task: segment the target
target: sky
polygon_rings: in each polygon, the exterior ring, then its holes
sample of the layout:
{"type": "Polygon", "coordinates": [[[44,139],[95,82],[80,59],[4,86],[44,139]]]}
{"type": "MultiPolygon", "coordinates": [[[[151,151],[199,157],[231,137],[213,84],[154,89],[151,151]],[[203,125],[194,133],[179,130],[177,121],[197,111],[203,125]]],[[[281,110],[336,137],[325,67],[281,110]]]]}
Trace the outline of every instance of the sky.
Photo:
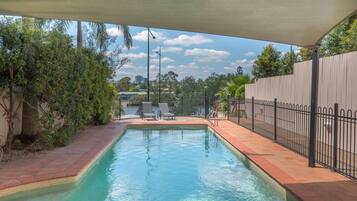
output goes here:
{"type": "MultiPolygon", "coordinates": [[[[290,51],[290,45],[247,39],[236,37],[231,37],[208,34],[181,31],[151,28],[151,31],[156,39],[150,39],[150,80],[156,79],[158,72],[158,56],[156,52],[161,45],[162,49],[162,66],[161,70],[163,74],[169,71],[173,71],[177,73],[181,79],[187,76],[192,76],[196,78],[206,78],[212,73],[224,74],[231,73],[236,73],[236,66],[242,66],[244,74],[250,75],[253,63],[257,56],[262,50],[265,45],[272,44],[276,48],[283,53],[290,51]]],[[[120,79],[127,76],[133,79],[137,74],[147,78],[147,28],[130,26],[130,30],[133,40],[133,47],[129,50],[124,48],[120,56],[129,58],[129,62],[116,72],[116,79],[120,79]]],[[[108,25],[107,30],[108,34],[113,37],[117,37],[116,42],[109,46],[108,52],[123,44],[123,37],[121,32],[114,26],[108,25]]],[[[69,32],[76,33],[74,24],[69,32]]],[[[299,48],[293,46],[294,51],[299,48]]]]}

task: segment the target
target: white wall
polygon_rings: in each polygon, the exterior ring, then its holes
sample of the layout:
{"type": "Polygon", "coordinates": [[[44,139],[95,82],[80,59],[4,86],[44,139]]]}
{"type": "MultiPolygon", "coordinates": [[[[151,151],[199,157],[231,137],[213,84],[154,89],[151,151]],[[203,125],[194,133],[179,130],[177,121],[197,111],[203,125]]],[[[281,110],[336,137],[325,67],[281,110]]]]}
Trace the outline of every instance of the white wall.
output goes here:
{"type": "MultiPolygon", "coordinates": [[[[319,106],[333,106],[334,103],[339,103],[340,107],[348,109],[357,110],[357,52],[353,52],[330,57],[320,58],[319,67],[319,106]]],[[[311,69],[311,61],[307,61],[294,64],[294,73],[291,75],[279,76],[259,79],[253,84],[246,85],[245,97],[250,99],[253,95],[255,99],[266,100],[272,100],[276,97],[280,103],[281,102],[310,105],[311,69]]]]}

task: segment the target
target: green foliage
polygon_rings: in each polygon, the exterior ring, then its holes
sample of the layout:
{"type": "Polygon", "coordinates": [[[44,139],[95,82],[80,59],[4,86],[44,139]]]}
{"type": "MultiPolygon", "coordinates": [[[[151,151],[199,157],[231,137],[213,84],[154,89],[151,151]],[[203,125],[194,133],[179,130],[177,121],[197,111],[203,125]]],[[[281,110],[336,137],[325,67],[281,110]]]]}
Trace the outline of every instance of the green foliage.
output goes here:
{"type": "Polygon", "coordinates": [[[104,124],[111,120],[111,113],[114,104],[118,97],[116,89],[109,81],[113,72],[109,65],[107,57],[93,49],[85,48],[77,49],[73,47],[71,37],[56,29],[49,31],[45,31],[34,26],[22,26],[21,20],[6,20],[0,23],[0,91],[14,89],[15,86],[21,89],[25,97],[38,100],[38,105],[32,105],[33,109],[39,107],[41,110],[41,124],[46,130],[40,137],[37,142],[47,147],[60,146],[67,144],[74,133],[83,126],[89,124],[104,124]]]}
{"type": "Polygon", "coordinates": [[[26,64],[25,61],[25,49],[28,37],[20,30],[20,23],[12,23],[9,21],[4,21],[0,26],[0,43],[1,41],[0,48],[0,90],[2,91],[10,88],[11,85],[16,86],[23,86],[26,82],[24,79],[24,69],[26,64]]]}
{"type": "Polygon", "coordinates": [[[131,78],[129,77],[124,77],[120,79],[117,83],[117,88],[119,91],[123,91],[125,92],[130,91],[131,87],[131,78]]]}
{"type": "MultiPolygon", "coordinates": [[[[320,52],[320,56],[331,56],[335,55],[349,52],[357,50],[357,15],[354,15],[344,22],[335,28],[328,34],[324,37],[321,43],[320,52]]],[[[312,56],[312,52],[311,49],[305,48],[301,48],[299,54],[300,60],[302,61],[311,60],[312,56]]]]}
{"type": "Polygon", "coordinates": [[[237,99],[243,100],[245,97],[245,85],[250,83],[250,79],[249,76],[236,76],[238,77],[234,77],[229,81],[228,81],[226,85],[223,87],[222,86],[221,90],[215,95],[218,96],[220,101],[219,108],[222,111],[227,111],[228,105],[227,106],[228,100],[232,98],[236,100],[237,99]]]}
{"type": "Polygon", "coordinates": [[[252,72],[255,78],[260,78],[273,76],[280,75],[282,64],[280,60],[281,53],[274,48],[271,44],[270,44],[265,47],[264,48],[260,55],[257,56],[257,58],[254,63],[253,68],[253,72],[252,72]]]}
{"type": "Polygon", "coordinates": [[[169,93],[174,92],[176,92],[177,88],[178,80],[177,81],[178,75],[178,74],[172,71],[169,71],[169,72],[163,75],[161,81],[162,79],[162,86],[168,88],[169,93]]]}
{"type": "Polygon", "coordinates": [[[282,56],[280,60],[281,60],[281,64],[282,66],[279,70],[279,74],[282,75],[292,74],[293,73],[293,69],[294,63],[298,61],[298,55],[296,54],[291,50],[291,51],[283,55],[282,56]]]}
{"type": "Polygon", "coordinates": [[[89,123],[100,124],[107,123],[110,119],[110,114],[112,105],[116,97],[115,89],[108,81],[112,72],[103,55],[91,49],[82,48],[77,50],[72,47],[68,37],[58,32],[53,32],[49,34],[49,42],[42,46],[42,50],[40,56],[41,60],[36,67],[41,72],[37,74],[39,79],[35,79],[33,83],[36,89],[36,93],[42,102],[48,103],[48,112],[53,113],[55,112],[65,120],[64,126],[75,132],[77,128],[89,123]]]}
{"type": "Polygon", "coordinates": [[[341,43],[344,48],[344,52],[355,51],[357,50],[357,19],[353,19],[355,20],[351,20],[349,28],[346,32],[346,35],[341,38],[341,43]]]}
{"type": "Polygon", "coordinates": [[[123,111],[121,100],[118,95],[115,96],[117,97],[113,102],[113,104],[112,109],[114,118],[119,118],[120,120],[120,118],[124,113],[124,109],[123,111]]]}
{"type": "Polygon", "coordinates": [[[21,100],[17,101],[15,99],[15,93],[22,98],[21,91],[26,83],[25,76],[26,58],[28,38],[27,34],[21,31],[19,22],[13,23],[7,19],[0,24],[0,93],[2,97],[0,101],[0,106],[4,112],[4,116],[7,121],[8,131],[5,150],[8,151],[11,149],[11,144],[14,137],[14,119],[17,118],[17,113],[21,105],[21,100]],[[15,102],[20,102],[16,105],[15,102]]]}
{"type": "Polygon", "coordinates": [[[299,52],[299,59],[300,61],[304,61],[311,60],[312,58],[312,50],[308,48],[301,48],[299,52]]]}
{"type": "Polygon", "coordinates": [[[127,104],[132,105],[140,106],[142,103],[142,102],[146,101],[147,97],[146,95],[136,95],[131,97],[130,97],[128,101],[129,103],[127,104]]]}
{"type": "Polygon", "coordinates": [[[291,74],[293,73],[293,69],[294,63],[298,61],[298,55],[293,52],[292,49],[288,52],[284,54],[282,54],[278,51],[270,44],[265,47],[264,48],[260,55],[257,56],[257,58],[254,63],[253,68],[253,72],[252,72],[255,78],[261,78],[274,76],[291,74]]]}

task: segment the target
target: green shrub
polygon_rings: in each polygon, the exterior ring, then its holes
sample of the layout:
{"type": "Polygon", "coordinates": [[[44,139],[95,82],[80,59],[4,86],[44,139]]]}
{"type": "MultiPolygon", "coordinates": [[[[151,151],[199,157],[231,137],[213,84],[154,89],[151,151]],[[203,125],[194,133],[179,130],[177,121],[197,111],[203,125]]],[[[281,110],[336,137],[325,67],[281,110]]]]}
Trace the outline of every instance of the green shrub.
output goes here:
{"type": "Polygon", "coordinates": [[[51,31],[44,30],[34,27],[26,27],[22,25],[21,20],[5,20],[0,22],[0,90],[12,89],[16,86],[20,86],[24,95],[24,102],[27,99],[35,100],[36,105],[31,106],[36,109],[38,105],[47,105],[43,109],[41,106],[41,125],[45,130],[36,141],[37,144],[45,147],[62,146],[67,144],[70,140],[72,135],[82,127],[89,124],[103,124],[111,121],[111,112],[118,95],[115,88],[110,82],[113,72],[112,68],[109,65],[109,59],[103,54],[94,49],[88,48],[78,48],[73,47],[71,36],[57,30],[51,31]],[[9,70],[9,66],[14,66],[17,68],[12,67],[14,76],[10,77],[9,70]],[[60,125],[56,124],[56,119],[62,119],[64,123],[60,125]]]}

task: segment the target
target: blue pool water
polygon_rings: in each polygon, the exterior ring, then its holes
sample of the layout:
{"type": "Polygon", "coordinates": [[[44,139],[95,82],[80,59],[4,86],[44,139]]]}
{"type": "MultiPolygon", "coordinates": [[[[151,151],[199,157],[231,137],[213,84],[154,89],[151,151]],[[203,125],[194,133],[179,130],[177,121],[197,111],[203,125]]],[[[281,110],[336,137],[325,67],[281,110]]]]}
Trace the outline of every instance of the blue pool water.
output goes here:
{"type": "Polygon", "coordinates": [[[199,128],[167,127],[169,128],[128,129],[125,134],[96,164],[79,183],[60,188],[35,191],[14,197],[9,200],[44,201],[232,201],[274,201],[285,200],[269,184],[244,165],[217,137],[205,128],[199,128]]]}

